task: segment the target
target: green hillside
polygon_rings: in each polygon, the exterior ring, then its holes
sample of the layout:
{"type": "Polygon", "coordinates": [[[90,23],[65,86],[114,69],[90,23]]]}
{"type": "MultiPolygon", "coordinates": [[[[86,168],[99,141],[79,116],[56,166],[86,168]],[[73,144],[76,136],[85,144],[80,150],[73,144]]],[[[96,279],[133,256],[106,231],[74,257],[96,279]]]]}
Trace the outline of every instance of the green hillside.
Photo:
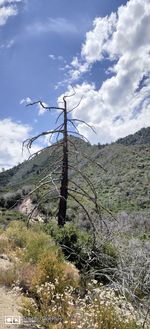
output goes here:
{"type": "MultiPolygon", "coordinates": [[[[149,209],[150,205],[149,198],[150,168],[150,142],[150,128],[143,128],[142,130],[133,135],[120,139],[115,143],[101,147],[101,148],[95,145],[93,146],[79,138],[71,137],[69,161],[73,165],[77,165],[81,172],[89,177],[97,190],[99,199],[104,206],[113,211],[124,210],[132,210],[149,209]],[[105,170],[101,169],[96,163],[97,161],[105,170]],[[75,145],[75,149],[72,144],[73,142],[75,145]]],[[[61,156],[61,148],[54,152],[53,147],[42,152],[30,160],[23,163],[5,172],[0,174],[0,189],[1,195],[9,196],[10,193],[14,193],[18,190],[24,195],[29,190],[35,186],[42,178],[57,167],[57,161],[61,156]]],[[[69,175],[84,188],[87,189],[84,179],[73,169],[70,169],[69,175]]],[[[55,171],[60,173],[60,168],[55,171]]],[[[39,193],[42,194],[42,188],[39,193]]],[[[49,203],[47,199],[45,203],[49,203]]]]}
{"type": "MultiPolygon", "coordinates": [[[[74,313],[75,321],[75,328],[70,325],[62,328],[70,329],[77,328],[76,321],[81,324],[85,314],[90,314],[91,324],[91,329],[97,315],[97,328],[104,329],[149,329],[148,307],[150,291],[149,279],[150,267],[149,257],[150,243],[150,225],[149,221],[150,207],[149,196],[150,174],[150,146],[146,132],[146,140],[142,139],[138,140],[139,132],[136,136],[136,144],[125,145],[128,137],[124,138],[124,143],[113,143],[109,145],[92,145],[78,138],[70,137],[69,150],[69,162],[71,166],[69,170],[69,187],[78,202],[75,202],[69,194],[66,221],[64,227],[57,226],[57,215],[59,192],[54,189],[55,185],[59,190],[61,169],[57,161],[61,158],[61,148],[53,152],[53,147],[45,150],[30,160],[0,174],[0,252],[2,263],[10,258],[12,267],[0,271],[0,285],[11,287],[18,284],[25,298],[22,310],[23,316],[34,317],[40,322],[44,314],[57,315],[59,310],[62,317],[68,324],[74,313]],[[96,212],[90,199],[82,195],[84,189],[90,196],[94,196],[86,180],[90,180],[98,196],[98,202],[101,206],[101,213],[96,212]],[[37,189],[39,182],[46,176],[46,184],[42,185],[37,189]],[[131,318],[130,309],[132,314],[136,311],[135,316],[131,318]],[[127,309],[127,322],[124,314],[127,309]],[[71,304],[71,313],[67,312],[71,304]],[[147,326],[143,325],[147,317],[147,326]],[[36,208],[36,215],[31,211],[36,208]],[[53,180],[48,176],[50,172],[53,180]],[[31,212],[30,222],[28,216],[31,212]],[[58,182],[54,180],[58,177],[58,182]]],[[[44,329],[58,328],[44,325],[44,329]]],[[[84,328],[88,327],[89,320],[88,316],[84,328]]]]}
{"type": "Polygon", "coordinates": [[[134,134],[128,135],[127,137],[118,139],[117,143],[125,145],[133,145],[146,144],[150,144],[150,127],[146,128],[143,128],[134,134]]]}

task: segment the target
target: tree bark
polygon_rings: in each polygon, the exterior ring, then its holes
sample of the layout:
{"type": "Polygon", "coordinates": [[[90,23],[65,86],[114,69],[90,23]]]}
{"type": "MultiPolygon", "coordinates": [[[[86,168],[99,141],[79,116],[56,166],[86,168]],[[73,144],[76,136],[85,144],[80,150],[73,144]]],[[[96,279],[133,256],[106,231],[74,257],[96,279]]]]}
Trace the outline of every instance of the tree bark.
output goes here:
{"type": "Polygon", "coordinates": [[[62,174],[60,190],[60,197],[58,215],[58,225],[62,227],[63,227],[66,221],[67,204],[68,192],[68,141],[67,122],[67,104],[64,96],[64,123],[63,142],[63,157],[62,174]]]}

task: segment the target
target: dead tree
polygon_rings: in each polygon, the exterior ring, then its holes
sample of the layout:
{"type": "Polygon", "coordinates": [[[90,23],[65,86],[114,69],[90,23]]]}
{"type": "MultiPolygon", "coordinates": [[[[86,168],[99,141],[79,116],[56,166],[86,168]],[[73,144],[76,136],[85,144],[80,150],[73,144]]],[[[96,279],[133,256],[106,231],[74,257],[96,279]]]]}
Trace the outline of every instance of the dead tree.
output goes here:
{"type": "Polygon", "coordinates": [[[58,225],[60,226],[64,226],[66,219],[67,206],[68,192],[68,129],[67,125],[68,121],[67,116],[67,105],[66,98],[64,95],[63,99],[64,103],[64,107],[63,114],[64,115],[63,124],[64,129],[63,130],[63,154],[62,173],[61,177],[60,196],[61,196],[59,201],[58,220],[58,225]]]}
{"type": "MultiPolygon", "coordinates": [[[[23,145],[27,146],[28,150],[32,147],[32,143],[42,136],[50,135],[50,139],[56,133],[56,143],[53,144],[32,155],[33,156],[38,154],[42,152],[46,149],[51,149],[53,155],[60,146],[62,149],[62,155],[56,162],[56,168],[48,173],[44,178],[42,178],[38,185],[30,194],[45,185],[50,185],[54,186],[42,197],[48,196],[49,200],[54,199],[59,199],[57,217],[59,226],[63,227],[66,221],[67,205],[68,197],[72,198],[77,204],[81,207],[89,221],[93,231],[94,239],[95,241],[95,236],[96,228],[90,216],[88,211],[84,205],[79,199],[78,196],[82,197],[86,197],[94,206],[97,214],[102,221],[101,213],[102,205],[100,205],[95,187],[91,180],[76,166],[70,163],[68,159],[69,152],[72,152],[69,149],[69,143],[73,148],[77,158],[79,153],[74,142],[68,137],[71,135],[77,136],[83,140],[88,141],[83,135],[81,135],[76,125],[78,123],[83,123],[95,132],[92,126],[91,126],[82,120],[70,118],[70,114],[74,109],[78,107],[81,101],[73,108],[69,110],[67,107],[67,98],[75,96],[75,91],[70,95],[65,95],[63,98],[63,106],[61,107],[53,106],[55,107],[47,106],[40,100],[26,105],[29,106],[39,104],[43,108],[50,111],[55,110],[61,111],[60,112],[57,118],[56,123],[62,118],[62,123],[54,129],[49,131],[45,131],[35,136],[24,141],[23,145]],[[91,192],[91,194],[73,180],[69,176],[69,170],[78,173],[86,183],[91,192]],[[74,130],[70,130],[69,125],[71,125],[74,130]],[[58,175],[58,178],[54,178],[53,175],[58,175]],[[60,134],[62,134],[62,139],[59,139],[60,134]],[[58,189],[58,183],[60,183],[60,187],[58,189]]],[[[82,153],[82,154],[87,161],[92,161],[87,155],[82,153]]],[[[95,162],[100,167],[105,170],[99,163],[95,162]]],[[[37,206],[39,206],[42,201],[40,200],[37,206]]],[[[32,211],[30,215],[32,215],[32,211]]]]}

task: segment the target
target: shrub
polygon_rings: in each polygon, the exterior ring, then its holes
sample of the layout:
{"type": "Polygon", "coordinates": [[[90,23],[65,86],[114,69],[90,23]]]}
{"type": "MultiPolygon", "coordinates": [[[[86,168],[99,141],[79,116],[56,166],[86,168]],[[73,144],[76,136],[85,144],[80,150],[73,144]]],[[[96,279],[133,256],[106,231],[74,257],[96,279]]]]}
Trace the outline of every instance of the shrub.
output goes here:
{"type": "Polygon", "coordinates": [[[6,235],[10,240],[12,243],[14,247],[18,247],[23,248],[26,246],[28,238],[28,231],[24,223],[22,222],[14,221],[10,223],[6,231],[6,235]]]}
{"type": "Polygon", "coordinates": [[[26,244],[26,248],[24,256],[25,261],[29,261],[33,263],[36,263],[41,257],[41,256],[45,250],[49,250],[55,248],[54,245],[54,243],[50,236],[47,235],[43,232],[33,232],[31,229],[28,233],[27,243],[26,244]]]}
{"type": "Polygon", "coordinates": [[[58,227],[56,222],[55,221],[51,221],[46,227],[46,232],[51,234],[51,235],[54,239],[61,247],[67,259],[72,262],[80,269],[84,266],[87,259],[88,261],[88,255],[90,252],[92,248],[92,239],[90,235],[84,230],[81,230],[76,226],[73,223],[67,222],[63,228],[58,227]]]}
{"type": "Polygon", "coordinates": [[[14,284],[17,281],[18,277],[18,268],[14,266],[14,267],[9,268],[5,269],[1,269],[0,276],[0,284],[5,285],[7,287],[11,287],[13,283],[14,284]]]}
{"type": "Polygon", "coordinates": [[[7,253],[9,252],[11,246],[7,238],[3,237],[3,239],[1,236],[0,243],[0,254],[7,253]]]}
{"type": "Polygon", "coordinates": [[[109,242],[105,242],[102,247],[103,248],[103,252],[108,255],[112,257],[116,258],[118,253],[117,254],[117,249],[113,244],[109,242]]]}
{"type": "Polygon", "coordinates": [[[9,225],[6,231],[6,235],[12,244],[14,248],[23,248],[23,258],[24,262],[30,262],[35,263],[42,257],[42,253],[46,250],[50,250],[55,249],[58,251],[58,249],[55,245],[51,237],[46,234],[47,233],[41,232],[40,231],[40,226],[36,225],[31,229],[27,229],[27,228],[23,222],[14,221],[9,224],[9,225]]]}
{"type": "Polygon", "coordinates": [[[1,197],[0,202],[1,207],[4,207],[8,209],[12,207],[13,207],[20,202],[22,195],[22,194],[21,190],[19,190],[15,192],[9,192],[5,194],[1,197]]]}
{"type": "Polygon", "coordinates": [[[22,264],[19,271],[19,275],[18,280],[19,280],[19,284],[21,287],[24,293],[25,292],[26,292],[30,290],[32,283],[32,281],[36,271],[36,266],[32,264],[28,263],[24,263],[26,264],[22,264]]]}
{"type": "Polygon", "coordinates": [[[23,315],[28,316],[36,317],[36,319],[42,328],[53,329],[51,328],[74,329],[78,328],[83,329],[99,328],[97,329],[139,329],[142,327],[138,325],[137,316],[131,305],[121,298],[115,296],[112,290],[104,288],[103,286],[94,288],[92,283],[84,298],[75,295],[72,287],[65,287],[63,291],[59,292],[57,286],[60,284],[57,280],[53,283],[49,282],[36,287],[36,300],[30,299],[26,299],[24,302],[24,306],[22,310],[23,315]]]}
{"type": "Polygon", "coordinates": [[[68,263],[62,261],[62,258],[55,253],[49,252],[50,253],[46,252],[45,253],[41,259],[37,264],[35,272],[33,276],[31,286],[31,290],[35,291],[36,286],[39,285],[39,286],[46,283],[44,282],[48,282],[55,283],[57,280],[59,283],[57,286],[57,292],[59,292],[63,291],[66,286],[71,285],[75,287],[77,287],[79,283],[79,275],[77,269],[72,264],[68,263]]]}
{"type": "Polygon", "coordinates": [[[68,260],[74,263],[77,268],[82,272],[84,277],[94,277],[104,283],[108,283],[114,274],[114,269],[117,263],[117,254],[115,246],[113,244],[104,242],[98,246],[97,245],[93,246],[93,239],[90,234],[85,231],[80,229],[72,223],[66,223],[62,229],[58,227],[55,221],[51,221],[46,227],[46,231],[52,235],[55,240],[61,247],[67,259],[68,260]]]}

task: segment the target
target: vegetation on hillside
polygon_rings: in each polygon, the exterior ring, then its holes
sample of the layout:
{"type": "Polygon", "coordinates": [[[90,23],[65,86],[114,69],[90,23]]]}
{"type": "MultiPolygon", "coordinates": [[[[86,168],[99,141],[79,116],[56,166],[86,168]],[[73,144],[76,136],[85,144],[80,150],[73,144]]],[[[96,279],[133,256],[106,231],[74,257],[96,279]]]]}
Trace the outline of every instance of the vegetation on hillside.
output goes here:
{"type": "MultiPolygon", "coordinates": [[[[56,219],[57,203],[44,195],[48,191],[48,187],[44,186],[37,191],[36,187],[39,181],[55,167],[56,158],[62,154],[52,154],[49,149],[18,166],[0,174],[1,189],[0,194],[0,259],[9,259],[11,266],[2,270],[0,276],[0,284],[4,284],[8,287],[14,287],[22,292],[23,300],[22,315],[35,318],[34,327],[49,329],[73,329],[77,328],[120,329],[148,329],[149,323],[150,267],[149,255],[150,251],[149,194],[149,147],[147,133],[145,133],[145,144],[141,144],[136,141],[128,145],[116,143],[102,147],[92,146],[78,138],[70,137],[79,151],[77,155],[70,145],[70,161],[74,163],[78,155],[78,173],[74,170],[69,171],[69,179],[75,178],[76,188],[73,193],[85,205],[95,230],[93,236],[93,228],[82,210],[81,206],[68,198],[67,222],[63,228],[58,227],[56,219]],[[94,213],[91,201],[83,196],[81,188],[86,189],[90,193],[84,182],[83,175],[89,178],[97,191],[99,201],[101,205],[101,219],[94,213]],[[21,213],[22,200],[27,200],[33,208],[38,206],[38,211],[42,219],[40,224],[31,209],[31,225],[27,229],[27,212],[21,213]]],[[[133,137],[128,139],[133,142],[133,137]]]]}
{"type": "MultiPolygon", "coordinates": [[[[71,137],[76,146],[78,151],[78,168],[91,179],[96,188],[99,199],[104,206],[115,212],[122,210],[130,211],[143,209],[144,210],[150,208],[149,196],[149,188],[150,176],[149,172],[150,160],[149,154],[150,148],[148,143],[146,144],[148,137],[145,140],[145,144],[131,145],[114,144],[108,145],[103,148],[99,149],[98,146],[93,146],[77,138],[71,137]],[[104,167],[106,171],[103,170],[95,164],[95,161],[104,167]],[[91,162],[86,158],[91,158],[91,162]]],[[[0,206],[4,207],[4,200],[9,199],[9,192],[14,193],[14,198],[17,200],[16,194],[20,193],[21,197],[28,193],[43,177],[55,168],[56,157],[62,156],[61,155],[60,151],[52,155],[50,150],[46,150],[30,160],[25,162],[17,167],[0,174],[1,195],[0,200],[0,206]]],[[[69,177],[74,179],[81,186],[86,189],[87,189],[82,176],[74,170],[69,170],[69,177]]],[[[46,209],[54,209],[56,203],[48,202],[48,198],[45,198],[41,203],[41,208],[46,214],[46,209]]],[[[69,147],[71,152],[69,157],[71,163],[76,163],[76,155],[72,146],[69,147]]],[[[68,209],[72,209],[73,202],[69,201],[68,209]]],[[[34,200],[38,199],[39,194],[34,193],[34,200]]],[[[147,128],[145,135],[149,136],[149,128],[147,128]]],[[[44,194],[45,188],[40,190],[40,194],[44,194]]],[[[21,199],[18,194],[18,204],[21,199]]],[[[74,211],[71,211],[71,216],[73,215],[74,211]]],[[[7,204],[6,200],[6,208],[8,208],[7,204]]],[[[82,212],[80,208],[80,213],[82,212]]]]}
{"type": "Polygon", "coordinates": [[[148,144],[150,144],[150,127],[146,128],[143,128],[135,133],[135,134],[128,135],[127,137],[118,139],[117,142],[117,143],[127,145],[127,146],[130,145],[148,144]]]}
{"type": "MultiPolygon", "coordinates": [[[[85,246],[84,253],[89,253],[90,249],[90,236],[85,236],[73,226],[69,224],[60,233],[60,229],[53,226],[46,228],[47,231],[52,233],[53,237],[49,234],[45,233],[45,226],[35,225],[31,228],[27,229],[25,224],[14,221],[8,225],[7,229],[1,232],[1,237],[0,252],[7,254],[12,263],[12,267],[1,272],[0,278],[0,282],[8,286],[14,285],[15,289],[19,289],[22,293],[23,302],[22,311],[23,316],[32,318],[34,324],[34,328],[57,329],[71,329],[78,328],[83,329],[87,328],[110,329],[140,329],[145,320],[139,315],[140,307],[137,311],[131,302],[131,296],[127,294],[122,294],[111,286],[106,286],[94,278],[94,271],[84,281],[82,275],[74,265],[66,260],[61,248],[61,244],[65,242],[68,247],[74,248],[74,261],[76,258],[76,250],[82,259],[83,253],[82,249],[75,250],[77,246],[85,246]],[[76,236],[76,244],[72,244],[72,235],[76,236]]],[[[99,253],[101,256],[106,253],[110,255],[113,249],[110,244],[103,241],[103,250],[99,248],[99,253]]],[[[139,295],[141,300],[146,297],[139,295]]],[[[105,269],[103,264],[103,270],[105,269]]]]}

